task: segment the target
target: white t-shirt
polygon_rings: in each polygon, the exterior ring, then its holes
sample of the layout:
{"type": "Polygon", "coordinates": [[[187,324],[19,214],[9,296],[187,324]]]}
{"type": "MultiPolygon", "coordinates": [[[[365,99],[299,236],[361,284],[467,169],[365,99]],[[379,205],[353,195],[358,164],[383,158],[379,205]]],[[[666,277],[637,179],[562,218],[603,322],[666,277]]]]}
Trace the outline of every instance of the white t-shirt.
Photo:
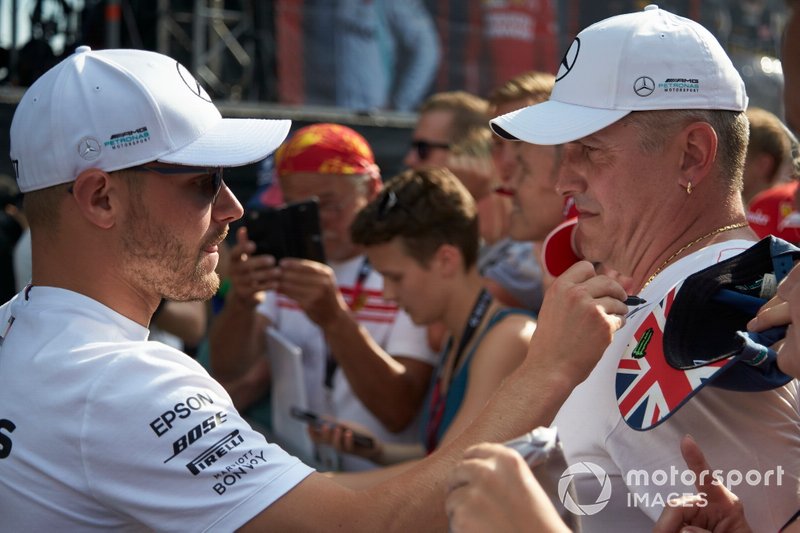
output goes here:
{"type": "MultiPolygon", "coordinates": [[[[730,488],[742,499],[748,520],[754,531],[777,531],[800,507],[798,480],[800,473],[800,416],[798,412],[798,382],[794,381],[784,387],[765,392],[734,392],[707,386],[665,422],[649,431],[637,431],[629,427],[621,417],[614,389],[618,363],[640,324],[676,283],[697,271],[742,252],[754,243],[740,239],[710,246],[678,261],[664,270],[640,295],[647,303],[628,317],[625,326],[616,333],[613,341],[587,380],[577,387],[562,407],[555,419],[570,467],[581,462],[594,463],[607,473],[611,491],[608,504],[596,513],[581,517],[584,532],[650,531],[661,512],[668,494],[696,493],[678,445],[685,434],[691,434],[703,450],[712,469],[721,469],[734,485],[730,488]],[[736,482],[738,471],[744,476],[752,470],[750,481],[756,481],[756,471],[762,479],[760,483],[736,482]]],[[[610,494],[602,494],[601,483],[594,474],[574,476],[573,481],[581,507],[603,502],[610,494]]]]}
{"type": "MultiPolygon", "coordinates": [[[[361,402],[352,391],[344,373],[340,367],[334,372],[332,393],[328,392],[324,384],[326,369],[327,345],[322,331],[298,306],[294,301],[271,291],[258,308],[283,335],[302,349],[308,405],[311,410],[343,420],[354,421],[363,425],[384,441],[412,443],[420,440],[417,421],[399,433],[390,433],[383,425],[361,402]]],[[[434,365],[436,361],[436,355],[428,346],[425,328],[414,325],[407,314],[382,297],[383,278],[372,268],[359,290],[354,289],[365,256],[359,256],[341,263],[329,263],[334,271],[338,286],[347,304],[353,308],[352,302],[354,297],[361,301],[354,310],[356,320],[366,329],[374,341],[388,353],[424,361],[434,365]]],[[[343,467],[348,470],[375,467],[373,463],[346,455],[343,459],[343,467]]]]}
{"type": "Polygon", "coordinates": [[[0,489],[0,528],[11,531],[143,531],[231,531],[241,526],[308,476],[313,471],[250,428],[240,417],[226,391],[189,357],[160,343],[147,341],[148,330],[91,298],[63,289],[35,286],[0,307],[0,489]]]}

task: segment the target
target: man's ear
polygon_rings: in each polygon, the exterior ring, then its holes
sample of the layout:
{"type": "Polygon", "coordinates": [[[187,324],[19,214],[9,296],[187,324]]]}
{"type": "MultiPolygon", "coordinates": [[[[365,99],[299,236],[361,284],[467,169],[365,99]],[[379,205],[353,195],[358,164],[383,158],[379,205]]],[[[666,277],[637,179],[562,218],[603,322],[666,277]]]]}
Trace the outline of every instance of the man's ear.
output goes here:
{"type": "Polygon", "coordinates": [[[448,278],[463,271],[463,259],[459,250],[456,246],[449,244],[442,244],[433,255],[432,262],[445,278],[448,278]]]}
{"type": "Polygon", "coordinates": [[[370,174],[367,179],[365,184],[366,190],[366,196],[369,202],[375,199],[381,191],[383,187],[382,181],[379,175],[374,175],[370,174]]]}
{"type": "Polygon", "coordinates": [[[680,137],[682,153],[681,168],[681,179],[680,184],[682,188],[686,188],[690,181],[693,187],[697,185],[711,172],[717,157],[718,141],[717,134],[711,125],[705,122],[694,122],[684,129],[680,137]]]}
{"type": "Polygon", "coordinates": [[[94,168],[85,170],[79,174],[71,188],[78,211],[92,224],[104,229],[109,229],[114,226],[118,214],[119,204],[119,187],[107,172],[94,168]]]}

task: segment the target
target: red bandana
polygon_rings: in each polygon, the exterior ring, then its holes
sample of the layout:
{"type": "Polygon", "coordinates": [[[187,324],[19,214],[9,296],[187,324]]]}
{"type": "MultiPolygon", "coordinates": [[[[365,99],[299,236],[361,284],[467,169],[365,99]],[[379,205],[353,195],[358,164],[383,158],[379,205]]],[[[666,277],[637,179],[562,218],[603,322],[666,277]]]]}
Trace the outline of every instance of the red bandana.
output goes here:
{"type": "Polygon", "coordinates": [[[307,172],[329,174],[369,174],[377,171],[373,153],[367,141],[357,132],[345,126],[334,124],[323,123],[307,126],[300,129],[278,149],[275,156],[277,173],[281,176],[294,173],[307,172]]]}

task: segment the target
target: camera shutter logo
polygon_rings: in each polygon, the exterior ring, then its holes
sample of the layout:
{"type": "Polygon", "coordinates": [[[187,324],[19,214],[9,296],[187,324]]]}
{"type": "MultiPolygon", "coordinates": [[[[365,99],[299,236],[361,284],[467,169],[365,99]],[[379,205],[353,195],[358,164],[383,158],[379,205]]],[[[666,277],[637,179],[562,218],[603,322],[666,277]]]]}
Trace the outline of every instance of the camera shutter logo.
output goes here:
{"type": "Polygon", "coordinates": [[[580,50],[581,44],[580,39],[576,37],[570,47],[562,58],[560,66],[556,76],[556,82],[560,80],[570,73],[574,67],[580,50]]]}
{"type": "Polygon", "coordinates": [[[558,494],[561,501],[565,508],[574,514],[579,516],[596,514],[606,507],[610,498],[612,489],[610,480],[604,469],[592,462],[580,462],[569,466],[562,474],[558,484],[558,494]],[[600,485],[600,491],[594,504],[578,504],[573,498],[569,490],[571,484],[575,475],[586,475],[591,473],[600,485]]]}
{"type": "Polygon", "coordinates": [[[645,76],[641,76],[635,80],[633,87],[635,94],[641,97],[645,97],[650,96],[654,92],[655,88],[655,83],[653,79],[649,77],[645,76]]]}

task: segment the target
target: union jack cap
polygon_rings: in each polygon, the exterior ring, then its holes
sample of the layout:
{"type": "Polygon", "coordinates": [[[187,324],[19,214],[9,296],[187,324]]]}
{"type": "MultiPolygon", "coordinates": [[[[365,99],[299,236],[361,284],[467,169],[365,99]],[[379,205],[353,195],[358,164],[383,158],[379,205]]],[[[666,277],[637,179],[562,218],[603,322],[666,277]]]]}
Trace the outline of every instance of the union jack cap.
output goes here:
{"type": "Polygon", "coordinates": [[[638,327],[618,364],[615,387],[620,413],[630,427],[637,430],[648,430],[662,423],[707,385],[743,392],[765,391],[783,386],[793,379],[778,369],[775,352],[769,347],[784,336],[786,327],[776,328],[759,333],[746,332],[746,324],[775,292],[778,283],[791,271],[794,260],[800,258],[800,248],[774,237],[767,237],[742,253],[704,269],[678,282],[650,312],[638,327]]]}

